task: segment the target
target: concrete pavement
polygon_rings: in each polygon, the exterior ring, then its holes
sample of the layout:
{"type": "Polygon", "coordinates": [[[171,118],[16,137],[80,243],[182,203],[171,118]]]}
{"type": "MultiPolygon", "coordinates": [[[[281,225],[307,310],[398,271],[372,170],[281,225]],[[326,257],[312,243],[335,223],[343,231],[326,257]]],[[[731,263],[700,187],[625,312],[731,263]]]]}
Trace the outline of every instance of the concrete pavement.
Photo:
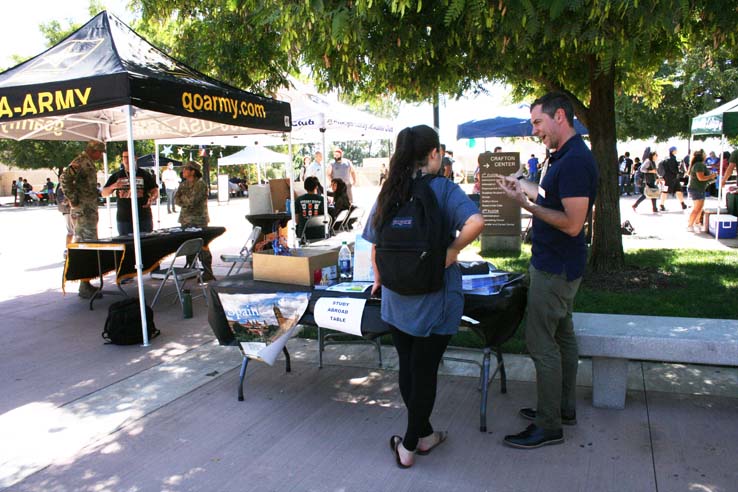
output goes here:
{"type": "MultiPolygon", "coordinates": [[[[578,426],[566,430],[565,444],[527,452],[501,446],[502,435],[521,430],[527,423],[516,416],[517,408],[534,404],[533,369],[527,357],[507,356],[509,394],[501,396],[494,382],[491,387],[487,434],[478,432],[479,399],[473,364],[445,363],[433,422],[451,432],[449,441],[410,470],[397,470],[386,443],[391,434],[403,431],[404,414],[396,385],[394,350],[384,346],[385,370],[378,370],[372,347],[329,346],[324,357],[325,369],[318,371],[315,342],[296,338],[289,345],[294,362],[293,372],[286,375],[280,361],[272,368],[252,362],[247,375],[246,402],[235,401],[240,357],[236,349],[215,346],[201,299],[194,301],[195,318],[184,320],[177,304],[157,304],[156,324],[164,333],[147,348],[103,345],[100,336],[108,305],[119,298],[106,295],[92,312],[74,293],[60,294],[63,223],[56,209],[0,210],[7,234],[0,252],[0,267],[7,279],[0,286],[0,393],[0,490],[55,491],[204,490],[537,490],[732,491],[738,481],[734,458],[738,449],[738,372],[733,368],[646,363],[631,363],[627,406],[623,412],[591,408],[591,372],[586,359],[580,364],[578,426]]],[[[623,238],[627,248],[649,243],[666,247],[731,248],[721,241],[675,229],[685,217],[680,213],[668,213],[655,217],[640,213],[630,221],[649,238],[623,238]]],[[[225,224],[229,231],[213,243],[213,256],[238,250],[246,237],[247,200],[236,200],[222,207],[211,202],[212,224],[225,224]]],[[[161,227],[174,225],[175,217],[163,212],[161,227]]],[[[226,268],[216,260],[216,274],[223,274],[226,268]]],[[[148,280],[146,290],[150,297],[155,285],[148,280]]],[[[465,355],[478,358],[480,354],[463,350],[465,355]]],[[[101,210],[101,232],[107,227],[101,210]]]]}

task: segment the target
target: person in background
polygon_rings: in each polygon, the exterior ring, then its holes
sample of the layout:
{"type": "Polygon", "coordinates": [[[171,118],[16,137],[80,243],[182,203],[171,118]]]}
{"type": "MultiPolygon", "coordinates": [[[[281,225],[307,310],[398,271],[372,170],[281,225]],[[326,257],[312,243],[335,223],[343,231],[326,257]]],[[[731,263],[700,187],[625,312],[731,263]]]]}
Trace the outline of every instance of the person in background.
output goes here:
{"type": "Polygon", "coordinates": [[[47,198],[47,202],[50,206],[54,204],[56,200],[55,198],[55,194],[54,189],[55,191],[54,183],[49,179],[51,178],[47,178],[45,186],[46,190],[47,198]]]}
{"type": "MultiPolygon", "coordinates": [[[[98,223],[97,170],[94,164],[95,161],[100,161],[105,151],[105,144],[101,142],[91,141],[87,145],[85,151],[78,155],[63,172],[60,178],[61,188],[70,205],[70,215],[74,230],[74,241],[93,241],[98,239],[98,223]]],[[[97,288],[93,287],[89,281],[81,281],[79,289],[79,296],[86,299],[96,296],[101,296],[97,288]]]]}
{"type": "Polygon", "coordinates": [[[495,153],[503,152],[502,151],[502,147],[500,146],[496,146],[493,151],[495,153]]]}
{"type": "Polygon", "coordinates": [[[312,176],[316,177],[319,182],[318,194],[322,194],[323,192],[325,181],[325,176],[323,164],[323,156],[322,152],[317,151],[314,155],[314,159],[311,164],[307,168],[305,174],[305,178],[312,176]]]}
{"type": "Polygon", "coordinates": [[[668,194],[675,195],[680,203],[682,210],[686,210],[687,206],[684,202],[681,183],[679,179],[679,163],[676,157],[677,148],[673,146],[669,148],[669,157],[660,163],[657,170],[660,177],[663,179],[665,186],[662,190],[660,198],[660,211],[666,211],[665,204],[668,194]]]}
{"type": "Polygon", "coordinates": [[[447,179],[431,179],[430,187],[436,197],[447,228],[455,239],[443,243],[447,245],[443,288],[435,292],[418,295],[400,295],[384,286],[375,261],[378,232],[387,221],[392,220],[395,207],[408,201],[411,194],[413,179],[421,174],[437,174],[441,164],[441,148],[438,134],[429,126],[419,125],[399,132],[389,168],[389,175],[379,194],[362,235],[367,240],[373,243],[372,256],[375,278],[371,294],[376,295],[381,288],[381,317],[390,327],[393,341],[399,357],[399,385],[402,398],[407,410],[407,424],[404,436],[392,435],[390,445],[397,467],[410,468],[414,463],[416,455],[426,455],[446,440],[448,433],[435,431],[430,421],[436,395],[437,373],[441,358],[452,335],[457,332],[463,309],[463,294],[461,288],[461,272],[457,262],[458,253],[481,233],[484,223],[480,212],[458,185],[447,179]]]}
{"type": "Polygon", "coordinates": [[[453,180],[454,178],[453,166],[454,160],[451,155],[447,152],[445,144],[441,144],[441,152],[442,156],[441,167],[439,170],[439,175],[447,178],[453,180]]]}
{"type": "Polygon", "coordinates": [[[387,177],[387,169],[385,163],[381,163],[380,167],[379,180],[379,186],[381,187],[387,177]]]}
{"type": "MultiPolygon", "coordinates": [[[[658,157],[658,155],[655,151],[651,151],[649,146],[647,153],[644,154],[644,160],[639,168],[639,171],[643,177],[643,185],[642,194],[632,206],[633,211],[636,212],[639,205],[642,202],[647,198],[645,194],[647,186],[652,188],[657,186],[657,177],[658,179],[656,164],[653,164],[658,157]]],[[[652,207],[652,211],[654,214],[658,214],[657,203],[656,198],[651,198],[652,207]]]]}
{"type": "Polygon", "coordinates": [[[16,194],[17,206],[21,207],[25,206],[25,191],[23,185],[24,179],[21,177],[19,177],[16,183],[16,194]]]}
{"type": "Polygon", "coordinates": [[[630,182],[632,173],[633,161],[630,157],[629,151],[624,154],[621,158],[619,162],[619,181],[620,195],[626,195],[630,196],[629,187],[630,182]]]}
{"type": "Polygon", "coordinates": [[[340,148],[334,149],[334,160],[329,165],[327,169],[328,173],[328,179],[338,178],[344,181],[347,188],[347,193],[350,201],[353,202],[352,188],[356,183],[356,175],[354,167],[351,161],[343,158],[343,152],[340,148]]]}
{"type": "Polygon", "coordinates": [[[574,127],[574,108],[567,95],[553,92],[531,103],[531,120],[533,132],[552,153],[549,159],[548,170],[539,185],[515,176],[496,176],[497,183],[506,195],[533,215],[532,254],[529,271],[529,284],[525,330],[526,345],[536,368],[537,408],[522,408],[518,415],[534,422],[520,433],[506,436],[503,442],[512,447],[530,449],[564,442],[562,424],[576,423],[576,378],[579,359],[572,317],[573,303],[583,276],[587,260],[584,223],[592,208],[596,197],[599,174],[594,156],[574,127]]]}
{"type": "Polygon", "coordinates": [[[531,156],[527,163],[528,167],[528,180],[538,183],[538,171],[539,161],[537,157],[533,154],[531,156]]]}
{"type": "Polygon", "coordinates": [[[329,213],[334,221],[341,211],[350,209],[351,203],[347,193],[347,188],[345,183],[339,178],[335,178],[331,180],[331,191],[327,194],[333,198],[333,204],[329,208],[329,213]]]}
{"type": "Polygon", "coordinates": [[[635,157],[631,172],[634,191],[634,195],[640,195],[642,190],[641,189],[643,185],[643,176],[640,171],[641,161],[639,157],[635,157]]]}
{"type": "Polygon", "coordinates": [[[172,162],[169,162],[166,169],[162,173],[161,178],[166,190],[167,202],[167,211],[169,214],[176,213],[176,209],[174,201],[175,196],[180,180],[179,176],[175,170],[172,162]]]}
{"type": "Polygon", "coordinates": [[[299,180],[303,181],[304,182],[306,178],[306,176],[307,170],[310,165],[311,161],[311,157],[307,155],[303,157],[303,162],[300,169],[299,180]]]}
{"type": "MultiPolygon", "coordinates": [[[[208,195],[207,185],[202,179],[201,165],[193,161],[187,161],[182,168],[183,179],[178,188],[174,198],[174,203],[180,207],[179,222],[183,228],[192,227],[203,228],[209,225],[209,216],[207,203],[208,195]]],[[[208,247],[203,245],[200,256],[204,270],[202,279],[207,282],[215,279],[212,268],[212,256],[208,247]]],[[[193,259],[188,258],[188,263],[193,259]]]]}
{"type": "MultiPolygon", "coordinates": [[[[133,233],[133,222],[131,202],[131,182],[129,164],[129,150],[124,150],[121,155],[122,169],[112,174],[102,189],[101,195],[106,198],[114,193],[117,193],[117,208],[116,217],[118,234],[122,236],[133,233]]],[[[137,167],[134,181],[138,206],[139,232],[153,232],[153,218],[151,206],[157,202],[159,195],[159,190],[154,175],[146,170],[137,167]]]]}
{"type": "Polygon", "coordinates": [[[16,180],[12,180],[11,187],[11,194],[14,198],[14,202],[13,206],[18,206],[17,189],[16,180]]]}
{"type": "MultiPolygon", "coordinates": [[[[306,223],[310,217],[324,215],[324,203],[323,196],[316,193],[319,185],[318,179],[314,176],[308,176],[304,182],[304,186],[306,193],[296,198],[295,203],[295,212],[298,218],[296,229],[296,235],[300,238],[306,223]]],[[[318,239],[318,237],[314,237],[307,236],[307,239],[318,239]]],[[[324,230],[319,236],[320,238],[324,238],[324,230]]],[[[311,227],[310,231],[313,232],[311,227]]]]}
{"type": "Polygon", "coordinates": [[[727,164],[724,168],[724,172],[722,177],[720,187],[724,187],[726,183],[731,177],[735,169],[738,162],[738,148],[730,152],[727,162],[727,164]]]}
{"type": "Polygon", "coordinates": [[[704,205],[706,194],[706,189],[709,183],[713,182],[717,178],[717,174],[708,172],[707,167],[704,162],[705,156],[703,150],[696,150],[693,154],[689,169],[688,193],[693,202],[693,209],[689,216],[688,221],[687,230],[692,232],[701,233],[702,229],[699,226],[699,221],[704,205]]]}

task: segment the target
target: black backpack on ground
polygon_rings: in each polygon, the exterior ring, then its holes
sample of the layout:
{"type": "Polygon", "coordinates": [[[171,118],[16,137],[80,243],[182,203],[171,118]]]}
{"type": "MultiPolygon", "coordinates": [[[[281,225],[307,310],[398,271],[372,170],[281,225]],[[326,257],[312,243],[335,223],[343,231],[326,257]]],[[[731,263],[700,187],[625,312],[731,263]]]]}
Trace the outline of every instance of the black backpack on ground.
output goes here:
{"type": "MultiPolygon", "coordinates": [[[[102,334],[107,344],[127,345],[142,344],[143,341],[139,302],[138,298],[128,298],[114,303],[109,306],[109,311],[102,334]]],[[[155,327],[152,308],[147,305],[146,310],[147,329],[149,340],[153,339],[160,334],[160,331],[155,327]]]]}
{"type": "Polygon", "coordinates": [[[397,208],[384,220],[377,232],[375,258],[382,284],[396,293],[404,295],[419,295],[438,291],[443,288],[446,250],[450,242],[443,223],[443,217],[436,197],[429,183],[437,175],[425,175],[414,180],[410,200],[397,208]]]}

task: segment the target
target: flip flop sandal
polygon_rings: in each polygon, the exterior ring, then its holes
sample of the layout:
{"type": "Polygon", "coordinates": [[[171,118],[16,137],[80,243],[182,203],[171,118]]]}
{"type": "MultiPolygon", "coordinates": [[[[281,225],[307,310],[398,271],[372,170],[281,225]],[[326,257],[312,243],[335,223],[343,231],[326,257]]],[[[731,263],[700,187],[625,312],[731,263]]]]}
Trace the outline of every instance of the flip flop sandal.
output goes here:
{"type": "Polygon", "coordinates": [[[390,439],[389,444],[392,451],[395,456],[397,467],[404,469],[410,468],[413,465],[407,465],[403,464],[398,450],[399,446],[402,442],[402,437],[397,435],[393,435],[390,439]]]}
{"type": "Polygon", "coordinates": [[[416,454],[422,456],[427,455],[436,447],[443,443],[447,439],[448,435],[448,431],[439,431],[434,433],[438,438],[436,442],[432,446],[425,450],[416,449],[416,454]]]}

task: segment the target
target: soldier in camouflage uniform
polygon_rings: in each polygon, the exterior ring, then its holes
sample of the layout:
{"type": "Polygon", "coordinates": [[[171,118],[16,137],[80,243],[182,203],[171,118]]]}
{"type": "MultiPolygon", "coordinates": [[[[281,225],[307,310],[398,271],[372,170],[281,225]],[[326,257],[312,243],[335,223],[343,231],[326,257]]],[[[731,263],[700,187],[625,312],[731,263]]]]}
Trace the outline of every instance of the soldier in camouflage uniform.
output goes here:
{"type": "MultiPolygon", "coordinates": [[[[93,162],[100,160],[105,150],[105,145],[101,142],[90,141],[84,152],[77,156],[64,171],[60,178],[61,187],[71,207],[70,213],[74,229],[74,241],[80,241],[97,240],[98,212],[97,170],[93,162]]],[[[79,291],[79,295],[84,298],[90,298],[97,290],[87,281],[81,281],[79,291]]]]}
{"type": "MultiPolygon", "coordinates": [[[[189,160],[183,167],[183,180],[180,184],[175,195],[175,204],[180,207],[179,223],[184,227],[206,227],[209,222],[207,203],[208,195],[207,185],[202,180],[202,174],[200,164],[189,160]]],[[[212,270],[212,256],[207,246],[203,246],[201,253],[201,259],[205,272],[202,278],[207,281],[215,279],[212,270]]]]}

